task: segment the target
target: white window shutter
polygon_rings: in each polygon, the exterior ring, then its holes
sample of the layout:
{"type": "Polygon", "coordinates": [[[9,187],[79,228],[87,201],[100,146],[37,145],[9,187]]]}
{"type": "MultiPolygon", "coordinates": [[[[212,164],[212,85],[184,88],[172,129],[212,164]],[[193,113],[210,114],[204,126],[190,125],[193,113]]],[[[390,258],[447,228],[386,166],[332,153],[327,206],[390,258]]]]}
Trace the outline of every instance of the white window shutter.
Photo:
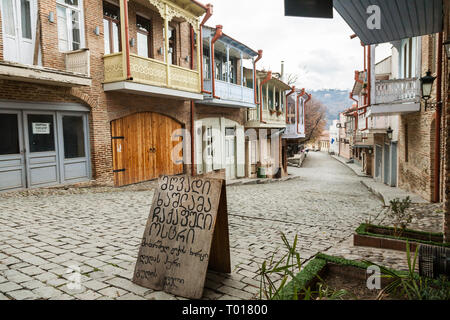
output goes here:
{"type": "Polygon", "coordinates": [[[220,129],[220,127],[213,126],[213,168],[214,170],[218,170],[223,168],[222,153],[222,141],[224,133],[220,129]]]}
{"type": "Polygon", "coordinates": [[[195,125],[195,164],[197,167],[197,173],[199,174],[203,174],[204,169],[203,168],[203,152],[204,148],[203,135],[203,129],[201,120],[194,123],[196,124],[195,125]]]}
{"type": "Polygon", "coordinates": [[[245,137],[244,128],[241,126],[237,126],[236,129],[236,155],[237,177],[244,177],[245,175],[245,137]]]}

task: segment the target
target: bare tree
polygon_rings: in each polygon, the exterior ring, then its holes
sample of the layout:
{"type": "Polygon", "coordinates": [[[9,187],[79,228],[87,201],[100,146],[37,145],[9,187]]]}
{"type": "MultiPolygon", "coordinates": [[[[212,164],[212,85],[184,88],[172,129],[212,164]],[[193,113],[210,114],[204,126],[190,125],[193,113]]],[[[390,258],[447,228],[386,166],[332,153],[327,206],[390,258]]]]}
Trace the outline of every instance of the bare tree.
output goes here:
{"type": "Polygon", "coordinates": [[[300,77],[296,74],[290,73],[285,76],[286,82],[285,80],[286,84],[287,84],[292,87],[296,82],[297,84],[297,82],[299,78],[300,77]]]}
{"type": "Polygon", "coordinates": [[[326,125],[326,106],[318,100],[313,97],[306,105],[305,108],[305,124],[306,138],[305,142],[317,140],[320,136],[324,130],[326,125]]]}

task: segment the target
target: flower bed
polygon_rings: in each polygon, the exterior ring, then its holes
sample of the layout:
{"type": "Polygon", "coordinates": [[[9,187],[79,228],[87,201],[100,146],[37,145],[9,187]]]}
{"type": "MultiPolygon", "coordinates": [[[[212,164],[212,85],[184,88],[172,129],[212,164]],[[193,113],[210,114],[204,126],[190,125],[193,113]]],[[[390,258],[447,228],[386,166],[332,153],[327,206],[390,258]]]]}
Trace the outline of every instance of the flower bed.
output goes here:
{"type": "Polygon", "coordinates": [[[411,251],[415,251],[418,244],[425,244],[439,246],[450,247],[450,243],[443,242],[443,233],[435,233],[427,232],[405,229],[400,236],[394,236],[394,227],[390,227],[367,224],[361,224],[356,230],[356,232],[353,237],[353,244],[356,246],[362,246],[387,249],[402,251],[406,251],[406,243],[409,242],[411,251]]]}
{"type": "MultiPolygon", "coordinates": [[[[376,299],[380,291],[375,289],[371,290],[367,288],[367,278],[368,276],[366,272],[368,264],[364,262],[349,260],[343,258],[331,256],[319,253],[302,270],[296,276],[296,286],[299,293],[303,289],[310,288],[313,292],[318,284],[323,281],[333,290],[341,290],[343,289],[349,293],[341,298],[345,299],[372,300],[376,299]]],[[[291,281],[281,290],[276,298],[280,300],[292,300],[294,293],[294,281],[291,281]]],[[[381,277],[381,288],[383,288],[391,281],[381,277]]],[[[305,297],[299,296],[300,300],[305,297]]]]}

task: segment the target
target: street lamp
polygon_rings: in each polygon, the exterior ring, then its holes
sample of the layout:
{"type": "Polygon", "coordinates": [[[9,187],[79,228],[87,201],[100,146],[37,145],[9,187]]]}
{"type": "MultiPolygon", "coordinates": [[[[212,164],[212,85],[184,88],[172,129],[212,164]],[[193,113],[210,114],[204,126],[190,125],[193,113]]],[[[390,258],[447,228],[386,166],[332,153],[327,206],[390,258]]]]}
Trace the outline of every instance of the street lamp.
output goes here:
{"type": "Polygon", "coordinates": [[[447,59],[450,59],[450,39],[445,42],[443,44],[445,48],[447,56],[447,59]]]}
{"type": "Polygon", "coordinates": [[[433,89],[433,84],[436,78],[431,75],[431,71],[429,70],[424,77],[420,78],[421,87],[422,93],[422,99],[425,100],[425,108],[427,108],[428,101],[431,97],[432,87],[433,89]]]}
{"type": "Polygon", "coordinates": [[[390,126],[387,130],[387,136],[389,140],[392,140],[393,136],[393,131],[391,127],[390,126]]]}

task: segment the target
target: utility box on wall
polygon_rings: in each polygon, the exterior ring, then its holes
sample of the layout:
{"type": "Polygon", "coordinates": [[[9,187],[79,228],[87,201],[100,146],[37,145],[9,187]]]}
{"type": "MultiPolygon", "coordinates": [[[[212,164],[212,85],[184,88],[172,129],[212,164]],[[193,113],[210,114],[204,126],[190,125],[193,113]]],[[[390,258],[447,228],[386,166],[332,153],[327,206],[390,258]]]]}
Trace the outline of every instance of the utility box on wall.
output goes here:
{"type": "Polygon", "coordinates": [[[333,0],[285,0],[285,16],[307,17],[316,18],[333,18],[333,0]]]}

